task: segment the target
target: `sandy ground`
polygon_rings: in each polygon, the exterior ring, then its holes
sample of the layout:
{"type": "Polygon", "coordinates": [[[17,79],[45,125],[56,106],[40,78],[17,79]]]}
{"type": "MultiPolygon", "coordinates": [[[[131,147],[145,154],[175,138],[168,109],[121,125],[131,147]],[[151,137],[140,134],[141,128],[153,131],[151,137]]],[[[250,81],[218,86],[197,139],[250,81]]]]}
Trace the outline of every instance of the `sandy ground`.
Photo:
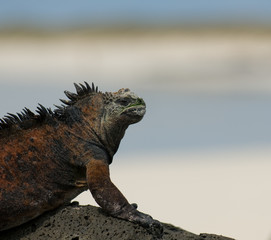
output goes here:
{"type": "Polygon", "coordinates": [[[0,36],[0,83],[5,80],[11,83],[21,81],[25,83],[47,84],[60,83],[66,81],[80,81],[84,79],[105,84],[117,88],[126,84],[131,87],[144,86],[145,89],[166,89],[187,92],[193,91],[204,92],[218,92],[238,91],[271,92],[270,69],[271,55],[270,34],[236,33],[211,33],[201,34],[181,32],[180,33],[132,34],[100,35],[67,35],[55,37],[6,37],[0,36]]]}
{"type": "MultiPolygon", "coordinates": [[[[120,156],[116,158],[111,166],[111,176],[114,182],[131,202],[138,203],[139,209],[162,221],[172,223],[194,233],[206,232],[220,234],[242,240],[251,240],[260,239],[267,240],[271,238],[271,229],[270,225],[271,215],[270,204],[271,200],[270,187],[271,178],[270,174],[271,164],[270,159],[271,151],[266,149],[225,152],[179,153],[172,153],[160,155],[152,154],[145,156],[120,156]]],[[[89,192],[85,192],[76,199],[82,204],[95,204],[89,192]]]]}

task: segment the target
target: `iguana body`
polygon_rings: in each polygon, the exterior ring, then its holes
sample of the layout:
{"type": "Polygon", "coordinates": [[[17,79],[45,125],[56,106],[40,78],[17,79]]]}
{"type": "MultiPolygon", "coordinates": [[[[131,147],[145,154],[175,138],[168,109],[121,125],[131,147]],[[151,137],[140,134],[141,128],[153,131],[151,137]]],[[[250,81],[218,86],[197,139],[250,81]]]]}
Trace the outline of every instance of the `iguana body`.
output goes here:
{"type": "Polygon", "coordinates": [[[75,85],[78,94],[65,92],[70,101],[62,100],[65,104],[60,107],[53,112],[40,105],[37,116],[26,108],[21,114],[15,115],[11,114],[0,121],[0,231],[20,225],[38,216],[47,211],[69,202],[83,191],[89,189],[97,202],[105,211],[114,216],[138,223],[144,226],[161,230],[160,224],[149,216],[138,211],[125,198],[110,180],[109,171],[109,165],[128,126],[141,120],[145,113],[145,102],[127,89],[122,89],[114,93],[100,93],[96,87],[87,85],[75,85]]]}

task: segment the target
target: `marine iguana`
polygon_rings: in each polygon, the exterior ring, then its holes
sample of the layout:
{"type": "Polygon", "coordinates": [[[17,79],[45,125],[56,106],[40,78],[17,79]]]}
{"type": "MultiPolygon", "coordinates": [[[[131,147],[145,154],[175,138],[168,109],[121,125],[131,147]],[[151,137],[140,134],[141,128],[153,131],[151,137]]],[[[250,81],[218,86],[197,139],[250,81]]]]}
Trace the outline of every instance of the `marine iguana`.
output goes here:
{"type": "Polygon", "coordinates": [[[0,122],[0,231],[15,227],[35,218],[45,212],[67,203],[82,192],[89,189],[97,203],[110,215],[136,223],[148,228],[155,233],[162,234],[162,225],[150,216],[138,211],[136,204],[130,204],[119,190],[110,180],[109,167],[128,126],[141,120],[145,113],[146,106],[144,101],[128,89],[121,89],[117,92],[112,92],[101,93],[93,83],[91,87],[86,81],[85,84],[74,84],[77,93],[64,92],[69,100],[61,100],[65,105],[57,106],[54,111],[41,105],[36,109],[37,115],[25,107],[21,113],[6,115],[0,122]]]}

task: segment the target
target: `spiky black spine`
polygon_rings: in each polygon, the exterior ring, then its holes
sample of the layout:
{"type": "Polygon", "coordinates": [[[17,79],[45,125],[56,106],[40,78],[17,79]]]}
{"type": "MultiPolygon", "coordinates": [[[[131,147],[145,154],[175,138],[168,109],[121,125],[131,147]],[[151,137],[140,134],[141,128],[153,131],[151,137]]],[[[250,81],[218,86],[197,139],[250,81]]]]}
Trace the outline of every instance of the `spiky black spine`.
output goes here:
{"type": "Polygon", "coordinates": [[[98,87],[95,87],[93,83],[91,87],[86,81],[84,85],[80,83],[78,84],[74,83],[76,93],[72,93],[68,91],[64,91],[65,95],[67,96],[69,100],[59,99],[66,105],[60,105],[62,106],[55,105],[56,108],[53,112],[50,108],[46,108],[42,105],[40,103],[36,110],[37,114],[35,114],[30,110],[28,108],[24,108],[21,113],[17,113],[15,114],[9,113],[0,120],[0,130],[10,128],[15,125],[19,125],[20,127],[24,128],[25,123],[27,122],[27,128],[31,127],[36,123],[45,121],[46,120],[58,119],[59,120],[65,120],[65,115],[66,107],[75,104],[79,100],[86,96],[94,93],[98,93],[98,87]],[[31,121],[31,124],[28,122],[31,121]]]}

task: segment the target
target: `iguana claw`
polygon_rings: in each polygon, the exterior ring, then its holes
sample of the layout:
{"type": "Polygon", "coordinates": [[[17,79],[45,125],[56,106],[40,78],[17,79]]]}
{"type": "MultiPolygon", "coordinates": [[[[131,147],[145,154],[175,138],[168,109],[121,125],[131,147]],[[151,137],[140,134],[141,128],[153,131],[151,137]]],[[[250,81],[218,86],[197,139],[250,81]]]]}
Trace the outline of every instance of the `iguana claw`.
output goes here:
{"type": "Polygon", "coordinates": [[[154,236],[159,239],[161,239],[163,235],[163,228],[162,224],[158,221],[157,220],[153,220],[153,222],[150,226],[148,231],[154,236]]]}
{"type": "Polygon", "coordinates": [[[153,219],[150,215],[145,214],[137,210],[136,211],[135,204],[131,204],[129,207],[129,209],[125,208],[115,216],[122,219],[125,219],[131,222],[136,223],[147,229],[151,234],[157,238],[161,238],[163,235],[163,228],[162,224],[158,221],[153,219]]]}

